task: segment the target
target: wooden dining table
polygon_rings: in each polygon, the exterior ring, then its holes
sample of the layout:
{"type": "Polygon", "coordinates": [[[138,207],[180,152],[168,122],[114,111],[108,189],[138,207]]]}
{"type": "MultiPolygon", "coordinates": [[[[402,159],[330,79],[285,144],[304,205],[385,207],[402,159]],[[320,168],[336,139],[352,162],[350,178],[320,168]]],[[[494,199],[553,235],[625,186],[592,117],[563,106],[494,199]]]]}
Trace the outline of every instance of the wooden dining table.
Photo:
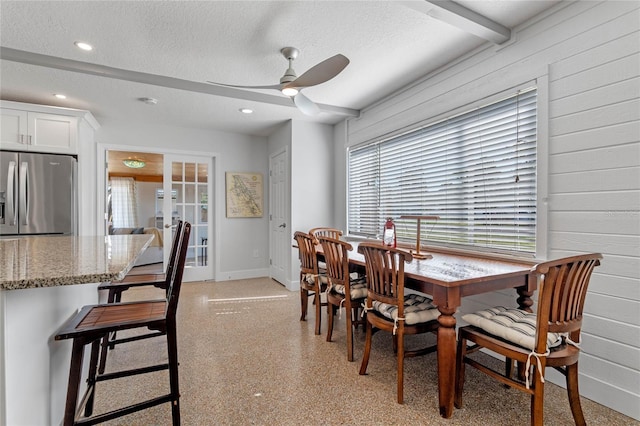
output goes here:
{"type": "MultiPolygon", "coordinates": [[[[530,271],[535,262],[505,259],[487,255],[465,253],[461,254],[453,251],[438,251],[434,249],[427,249],[430,258],[420,260],[416,259],[405,265],[405,286],[412,289],[431,296],[440,313],[438,320],[440,326],[437,335],[437,354],[439,405],[441,417],[450,418],[453,413],[456,365],[456,319],[454,315],[463,297],[505,289],[514,288],[518,294],[517,303],[520,308],[530,312],[533,304],[531,297],[536,288],[536,281],[530,271]]],[[[354,249],[349,255],[350,264],[356,269],[365,269],[364,256],[357,252],[358,242],[350,241],[354,249]]]]}

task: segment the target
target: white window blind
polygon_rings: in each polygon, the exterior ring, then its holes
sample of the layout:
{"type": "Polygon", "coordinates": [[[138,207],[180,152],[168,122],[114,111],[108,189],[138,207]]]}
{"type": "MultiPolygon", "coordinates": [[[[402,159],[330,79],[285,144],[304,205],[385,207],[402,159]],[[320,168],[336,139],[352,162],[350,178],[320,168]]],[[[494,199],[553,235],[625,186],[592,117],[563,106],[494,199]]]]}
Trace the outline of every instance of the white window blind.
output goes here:
{"type": "Polygon", "coordinates": [[[379,238],[386,217],[393,217],[396,224],[398,240],[415,244],[416,220],[399,220],[400,215],[439,215],[439,221],[422,221],[421,243],[461,246],[483,247],[493,251],[503,251],[534,254],[536,229],[536,149],[537,143],[536,88],[521,91],[508,98],[392,138],[367,144],[349,151],[348,194],[348,228],[350,234],[379,238]]]}

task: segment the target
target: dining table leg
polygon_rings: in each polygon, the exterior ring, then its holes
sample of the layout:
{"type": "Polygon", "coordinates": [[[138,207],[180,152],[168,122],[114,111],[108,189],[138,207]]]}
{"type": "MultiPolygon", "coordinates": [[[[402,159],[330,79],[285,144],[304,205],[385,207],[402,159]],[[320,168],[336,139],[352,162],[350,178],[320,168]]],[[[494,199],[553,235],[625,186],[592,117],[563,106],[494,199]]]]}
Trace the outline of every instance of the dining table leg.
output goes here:
{"type": "Polygon", "coordinates": [[[438,317],[439,327],[437,334],[437,361],[438,375],[439,405],[440,415],[445,418],[450,418],[453,413],[454,391],[456,368],[456,320],[454,316],[456,307],[437,306],[441,316],[438,317]]]}
{"type": "MultiPolygon", "coordinates": [[[[519,308],[527,312],[533,312],[532,307],[534,303],[532,297],[534,293],[535,286],[535,282],[531,276],[527,285],[515,288],[518,295],[517,301],[519,308]]],[[[525,381],[526,369],[526,363],[516,362],[517,376],[521,381],[525,381]]]]}
{"type": "Polygon", "coordinates": [[[533,312],[531,308],[534,302],[533,302],[532,298],[534,291],[529,289],[529,288],[525,286],[523,287],[519,287],[515,290],[519,296],[517,299],[517,301],[519,308],[527,312],[533,312]]]}

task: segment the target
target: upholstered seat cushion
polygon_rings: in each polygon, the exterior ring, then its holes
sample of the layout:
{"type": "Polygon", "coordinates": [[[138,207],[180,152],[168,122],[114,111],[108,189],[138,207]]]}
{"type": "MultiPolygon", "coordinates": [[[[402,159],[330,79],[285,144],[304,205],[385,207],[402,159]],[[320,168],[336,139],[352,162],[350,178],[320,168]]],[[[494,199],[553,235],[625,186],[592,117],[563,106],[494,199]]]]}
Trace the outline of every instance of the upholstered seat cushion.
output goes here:
{"type": "MultiPolygon", "coordinates": [[[[413,294],[405,295],[404,308],[404,312],[405,324],[409,325],[428,322],[437,318],[440,314],[436,306],[432,304],[432,299],[423,295],[413,294]]],[[[397,320],[397,306],[384,303],[377,301],[373,301],[373,309],[391,320],[397,320]]]]}
{"type": "MultiPolygon", "coordinates": [[[[535,346],[536,325],[537,321],[535,314],[524,311],[520,309],[499,306],[461,316],[463,320],[491,334],[526,348],[533,350],[535,346]]],[[[551,348],[561,343],[561,336],[557,333],[547,333],[547,347],[551,348]]]]}
{"type": "MultiPolygon", "coordinates": [[[[366,279],[365,277],[358,277],[358,273],[352,273],[350,277],[350,291],[351,299],[357,299],[366,298],[367,294],[366,279]]],[[[345,295],[345,285],[334,285],[331,290],[331,291],[341,295],[345,295]]]]}

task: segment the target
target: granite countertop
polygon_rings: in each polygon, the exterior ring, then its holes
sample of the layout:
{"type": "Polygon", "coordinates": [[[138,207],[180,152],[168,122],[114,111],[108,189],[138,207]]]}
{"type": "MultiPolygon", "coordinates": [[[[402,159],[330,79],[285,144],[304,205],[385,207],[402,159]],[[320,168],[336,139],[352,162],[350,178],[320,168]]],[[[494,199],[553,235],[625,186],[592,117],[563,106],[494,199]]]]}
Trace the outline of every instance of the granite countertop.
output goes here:
{"type": "Polygon", "coordinates": [[[133,235],[85,236],[38,236],[9,239],[0,239],[0,289],[9,290],[102,282],[122,279],[134,264],[136,259],[151,243],[153,236],[145,234],[133,235]]]}

